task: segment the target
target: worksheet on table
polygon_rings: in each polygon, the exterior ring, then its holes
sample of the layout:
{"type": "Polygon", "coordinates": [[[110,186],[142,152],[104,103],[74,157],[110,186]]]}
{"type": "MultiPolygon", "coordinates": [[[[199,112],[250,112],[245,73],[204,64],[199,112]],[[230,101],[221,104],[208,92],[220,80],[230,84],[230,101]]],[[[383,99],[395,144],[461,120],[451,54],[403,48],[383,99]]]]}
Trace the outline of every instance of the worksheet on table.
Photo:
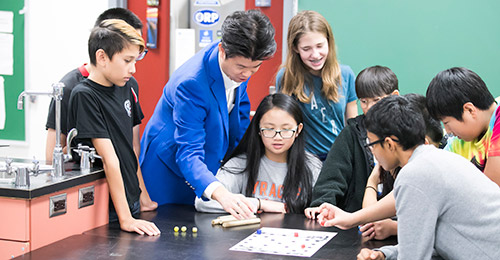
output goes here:
{"type": "Polygon", "coordinates": [[[263,227],[252,234],[237,244],[230,248],[230,250],[235,251],[281,255],[305,257],[310,257],[337,234],[336,232],[311,231],[295,229],[271,228],[263,227]]]}

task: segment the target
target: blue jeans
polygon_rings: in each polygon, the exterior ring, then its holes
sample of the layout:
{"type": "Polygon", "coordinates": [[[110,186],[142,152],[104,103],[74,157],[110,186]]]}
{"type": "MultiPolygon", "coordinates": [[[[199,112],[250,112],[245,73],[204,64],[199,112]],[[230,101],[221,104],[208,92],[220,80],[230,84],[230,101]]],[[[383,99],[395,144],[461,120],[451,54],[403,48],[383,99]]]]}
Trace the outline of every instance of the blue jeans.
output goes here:
{"type": "MultiPolygon", "coordinates": [[[[140,213],[140,203],[139,201],[135,201],[130,209],[130,210],[133,217],[137,217],[140,213]]],[[[112,206],[110,207],[109,216],[109,223],[114,222],[119,220],[115,209],[114,206],[112,206]]]]}

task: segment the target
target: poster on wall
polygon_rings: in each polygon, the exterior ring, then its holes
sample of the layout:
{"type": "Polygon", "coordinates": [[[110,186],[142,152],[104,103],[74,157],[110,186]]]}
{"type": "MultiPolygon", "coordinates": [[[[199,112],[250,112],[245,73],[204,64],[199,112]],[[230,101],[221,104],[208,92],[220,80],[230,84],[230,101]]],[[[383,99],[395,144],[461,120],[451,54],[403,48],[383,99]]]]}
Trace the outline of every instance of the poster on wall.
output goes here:
{"type": "Polygon", "coordinates": [[[5,75],[13,75],[13,44],[14,40],[13,33],[13,12],[9,11],[0,11],[0,74],[5,75]]]}
{"type": "Polygon", "coordinates": [[[148,7],[147,10],[147,14],[146,18],[147,22],[147,42],[146,44],[148,48],[153,49],[157,48],[158,19],[158,8],[156,7],[148,7]]]}

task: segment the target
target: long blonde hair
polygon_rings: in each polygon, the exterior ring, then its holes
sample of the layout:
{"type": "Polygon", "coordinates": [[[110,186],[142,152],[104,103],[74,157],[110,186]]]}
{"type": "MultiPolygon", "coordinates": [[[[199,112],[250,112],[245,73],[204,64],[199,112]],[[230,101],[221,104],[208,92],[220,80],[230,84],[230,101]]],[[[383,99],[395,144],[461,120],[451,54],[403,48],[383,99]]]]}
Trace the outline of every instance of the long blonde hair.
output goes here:
{"type": "Polygon", "coordinates": [[[309,70],[302,61],[298,52],[297,44],[302,36],[309,32],[315,32],[323,34],[326,38],[328,42],[328,47],[329,51],[324,65],[321,71],[321,76],[323,84],[321,92],[327,99],[337,102],[339,99],[338,87],[341,83],[341,73],[340,66],[337,60],[334,37],[330,26],[326,19],[318,12],[306,10],[299,13],[292,18],[289,24],[287,40],[288,52],[284,67],[285,69],[281,83],[281,92],[290,95],[296,96],[299,101],[305,103],[310,103],[313,92],[313,87],[308,97],[303,89],[306,82],[312,81],[309,70]]]}

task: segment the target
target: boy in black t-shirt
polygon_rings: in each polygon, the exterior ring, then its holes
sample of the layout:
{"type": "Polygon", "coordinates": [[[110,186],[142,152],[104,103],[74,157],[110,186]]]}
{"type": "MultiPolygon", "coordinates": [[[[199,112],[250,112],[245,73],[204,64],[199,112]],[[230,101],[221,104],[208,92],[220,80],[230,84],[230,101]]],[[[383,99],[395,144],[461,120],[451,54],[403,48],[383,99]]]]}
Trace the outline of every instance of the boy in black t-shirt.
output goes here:
{"type": "Polygon", "coordinates": [[[140,197],[141,191],[137,174],[138,170],[138,163],[133,147],[133,127],[140,119],[134,95],[129,86],[125,86],[135,72],[135,61],[144,52],[145,46],[144,41],[138,32],[131,26],[122,20],[110,19],[102,22],[92,30],[89,40],[89,52],[91,67],[89,77],[76,86],[70,96],[68,125],[70,129],[74,127],[78,129],[78,134],[71,146],[77,143],[85,143],[93,145],[98,153],[102,158],[112,202],[110,206],[110,217],[116,214],[122,230],[141,234],[156,235],[161,233],[154,223],[148,221],[136,219],[132,216],[140,212],[140,197]]]}
{"type": "MultiPolygon", "coordinates": [[[[65,85],[63,89],[63,96],[61,102],[61,118],[60,122],[61,126],[61,146],[66,150],[66,136],[69,130],[67,126],[68,116],[67,114],[69,101],[72,90],[81,82],[89,76],[89,72],[91,68],[91,64],[86,64],[74,69],[66,74],[61,80],[65,85]]],[[[110,19],[119,19],[123,20],[133,27],[141,34],[143,25],[139,18],[130,10],[118,7],[108,9],[99,15],[94,26],[98,26],[103,20],[110,19]]],[[[52,162],[53,153],[56,142],[55,119],[55,102],[52,100],[50,104],[46,125],[47,130],[46,151],[46,160],[48,163],[52,162]]],[[[125,86],[133,92],[135,102],[137,107],[140,120],[136,121],[133,129],[134,137],[133,141],[135,153],[138,155],[140,152],[140,125],[144,116],[141,109],[138,98],[139,91],[137,81],[132,76],[125,86]]],[[[141,211],[148,211],[155,210],[159,204],[152,201],[145,187],[141,171],[137,171],[138,179],[142,191],[141,194],[140,205],[141,211]]],[[[141,59],[145,56],[141,54],[141,59]]]]}

